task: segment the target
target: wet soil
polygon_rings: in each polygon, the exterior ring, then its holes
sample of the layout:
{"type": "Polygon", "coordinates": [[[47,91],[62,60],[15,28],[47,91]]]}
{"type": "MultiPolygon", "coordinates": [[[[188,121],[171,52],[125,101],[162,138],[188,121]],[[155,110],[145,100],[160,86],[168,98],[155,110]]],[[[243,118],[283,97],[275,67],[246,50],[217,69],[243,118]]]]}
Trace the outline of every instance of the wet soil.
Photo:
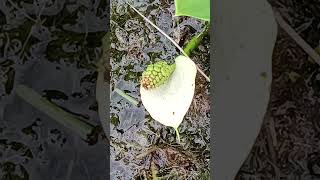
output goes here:
{"type": "Polygon", "coordinates": [[[97,109],[97,104],[95,98],[95,83],[97,74],[95,64],[99,60],[101,52],[101,39],[107,31],[106,26],[108,18],[105,12],[108,7],[105,1],[96,0],[92,1],[60,0],[26,0],[22,1],[12,0],[0,0],[0,7],[0,176],[1,180],[74,179],[106,179],[109,175],[107,171],[108,161],[106,151],[107,146],[105,142],[100,142],[90,146],[78,136],[18,97],[15,92],[17,85],[23,84],[33,89],[38,93],[60,107],[74,115],[96,125],[100,124],[97,109]]]}
{"type": "MultiPolygon", "coordinates": [[[[110,87],[111,95],[110,113],[111,117],[111,163],[111,179],[152,179],[152,169],[157,172],[158,179],[208,179],[209,171],[210,118],[209,85],[201,75],[197,75],[196,93],[191,107],[180,127],[181,144],[176,144],[176,137],[174,129],[166,127],[152,119],[141,103],[137,108],[113,91],[116,87],[140,101],[139,86],[139,78],[148,64],[156,62],[157,58],[171,63],[179,53],[172,43],[146,22],[123,1],[116,0],[111,3],[111,49],[110,53],[111,75],[110,87]]],[[[174,39],[182,46],[193,36],[205,29],[205,23],[191,18],[183,17],[174,17],[174,1],[161,1],[133,1],[131,4],[174,39]]],[[[209,60],[209,37],[207,36],[193,55],[192,58],[200,68],[204,70],[206,74],[210,74],[209,60]]]]}
{"type": "MultiPolygon", "coordinates": [[[[320,96],[319,92],[320,86],[320,66],[311,59],[284,30],[279,27],[277,39],[272,61],[273,77],[270,101],[267,114],[261,129],[260,133],[252,150],[240,170],[236,179],[241,180],[267,180],[271,179],[280,180],[316,180],[320,179],[320,137],[319,120],[320,96]]],[[[320,3],[317,1],[302,1],[288,0],[271,1],[272,6],[280,11],[282,15],[293,28],[302,36],[304,40],[314,48],[318,48],[320,37],[319,31],[320,13],[320,3]]]]}

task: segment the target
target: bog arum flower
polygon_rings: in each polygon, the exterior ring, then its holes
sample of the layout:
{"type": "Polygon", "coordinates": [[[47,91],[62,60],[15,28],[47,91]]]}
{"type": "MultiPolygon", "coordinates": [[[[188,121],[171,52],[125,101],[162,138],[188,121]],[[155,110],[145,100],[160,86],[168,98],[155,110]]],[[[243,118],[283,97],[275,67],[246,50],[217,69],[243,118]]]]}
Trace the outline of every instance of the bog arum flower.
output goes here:
{"type": "Polygon", "coordinates": [[[143,73],[142,76],[141,85],[146,89],[150,89],[155,88],[165,83],[169,78],[173,72],[175,68],[175,64],[169,65],[164,61],[160,61],[154,64],[150,64],[147,68],[143,73]]]}
{"type": "Polygon", "coordinates": [[[190,58],[180,55],[175,60],[175,64],[169,65],[162,61],[148,66],[145,72],[143,73],[140,88],[141,99],[144,106],[149,113],[152,118],[157,121],[166,126],[169,126],[174,128],[177,134],[177,137],[180,143],[178,127],[181,123],[191,104],[194,95],[195,85],[195,79],[197,70],[195,64],[190,58]]]}

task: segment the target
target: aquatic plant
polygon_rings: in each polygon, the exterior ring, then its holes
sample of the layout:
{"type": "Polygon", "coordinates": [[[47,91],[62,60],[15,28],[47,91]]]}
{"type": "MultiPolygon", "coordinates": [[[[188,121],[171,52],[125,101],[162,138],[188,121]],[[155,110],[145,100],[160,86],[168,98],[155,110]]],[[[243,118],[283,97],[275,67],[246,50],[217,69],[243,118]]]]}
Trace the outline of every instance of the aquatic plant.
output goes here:
{"type": "Polygon", "coordinates": [[[176,132],[178,141],[180,142],[180,137],[178,127],[181,123],[191,104],[195,89],[195,79],[197,70],[205,77],[207,81],[211,80],[206,76],[189,57],[190,52],[198,45],[204,34],[201,34],[192,39],[192,41],[188,43],[188,54],[169,36],[136,9],[128,3],[128,5],[149,23],[166,37],[179,49],[182,54],[175,58],[175,63],[172,65],[168,65],[163,61],[159,61],[154,64],[149,65],[143,73],[140,88],[141,99],[144,106],[152,118],[164,125],[169,126],[174,128],[176,132]]]}
{"type": "MultiPolygon", "coordinates": [[[[182,54],[175,58],[175,64],[169,65],[163,61],[159,61],[154,64],[150,64],[143,73],[140,88],[141,99],[144,106],[152,118],[164,125],[169,126],[174,128],[176,132],[178,141],[180,142],[180,137],[178,127],[181,123],[191,104],[195,89],[195,82],[197,69],[204,78],[208,81],[210,80],[201,69],[199,69],[195,63],[189,58],[190,52],[197,46],[198,46],[201,40],[206,33],[207,29],[199,35],[191,39],[187,46],[187,53],[168,35],[142,14],[138,10],[128,3],[127,4],[150,24],[166,37],[179,49],[182,54]]],[[[210,14],[210,8],[209,11],[203,14],[190,14],[188,15],[203,19],[209,20],[210,14]]],[[[183,12],[184,8],[180,8],[176,13],[183,12]]],[[[193,3],[189,1],[187,6],[191,7],[193,3]]],[[[180,2],[175,2],[178,8],[180,2]]]]}
{"type": "Polygon", "coordinates": [[[168,77],[167,81],[161,85],[155,88],[150,89],[141,84],[140,89],[141,99],[144,106],[151,116],[154,119],[164,125],[169,126],[174,128],[177,134],[178,139],[180,142],[178,127],[184,118],[185,115],[188,110],[193,98],[195,87],[196,67],[192,60],[184,56],[180,55],[175,60],[175,69],[170,77],[168,77]]]}
{"type": "Polygon", "coordinates": [[[157,88],[158,87],[163,84],[168,80],[175,69],[175,64],[170,64],[172,65],[167,64],[166,62],[161,60],[162,61],[159,61],[154,64],[150,64],[143,73],[142,76],[141,82],[141,86],[148,90],[149,89],[157,88]]]}

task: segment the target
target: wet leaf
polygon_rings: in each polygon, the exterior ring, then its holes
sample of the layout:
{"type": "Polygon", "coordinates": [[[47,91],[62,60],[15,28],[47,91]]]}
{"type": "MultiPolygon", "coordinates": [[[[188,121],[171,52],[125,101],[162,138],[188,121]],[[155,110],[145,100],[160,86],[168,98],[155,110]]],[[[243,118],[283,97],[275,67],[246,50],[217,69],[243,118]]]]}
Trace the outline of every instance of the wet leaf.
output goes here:
{"type": "Polygon", "coordinates": [[[102,40],[102,43],[103,53],[97,68],[98,74],[96,85],[96,99],[98,104],[98,108],[99,118],[105,133],[107,136],[109,133],[109,128],[108,121],[109,115],[107,110],[109,105],[105,102],[108,100],[109,92],[108,80],[105,79],[105,72],[106,74],[107,70],[105,67],[105,65],[109,55],[109,51],[108,47],[109,41],[109,34],[105,34],[105,35],[102,40]]]}
{"type": "Polygon", "coordinates": [[[108,107],[106,101],[108,98],[109,93],[108,86],[107,82],[105,82],[104,77],[104,72],[103,70],[99,70],[97,79],[96,90],[96,99],[98,104],[98,108],[99,118],[102,125],[104,131],[107,136],[109,134],[108,115],[107,109],[108,107]]]}
{"type": "Polygon", "coordinates": [[[170,77],[166,83],[158,87],[153,89],[147,90],[141,86],[140,89],[142,103],[153,119],[167,126],[177,129],[184,117],[189,108],[193,98],[195,87],[196,67],[193,61],[187,57],[180,55],[175,60],[176,66],[175,70],[170,77]]]}
{"type": "Polygon", "coordinates": [[[175,0],[175,6],[176,10],[175,15],[178,16],[188,16],[196,18],[207,21],[210,21],[210,0],[175,0]]]}

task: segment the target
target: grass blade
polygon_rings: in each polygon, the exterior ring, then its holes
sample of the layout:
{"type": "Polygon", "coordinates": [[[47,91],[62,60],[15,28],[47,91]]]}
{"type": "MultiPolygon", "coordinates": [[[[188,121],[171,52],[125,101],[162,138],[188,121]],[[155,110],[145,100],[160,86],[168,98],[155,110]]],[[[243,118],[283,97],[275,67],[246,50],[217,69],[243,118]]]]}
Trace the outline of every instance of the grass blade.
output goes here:
{"type": "Polygon", "coordinates": [[[138,106],[139,102],[137,100],[123,92],[123,91],[117,88],[116,87],[114,91],[116,92],[121,96],[131,103],[136,106],[138,106]]]}

